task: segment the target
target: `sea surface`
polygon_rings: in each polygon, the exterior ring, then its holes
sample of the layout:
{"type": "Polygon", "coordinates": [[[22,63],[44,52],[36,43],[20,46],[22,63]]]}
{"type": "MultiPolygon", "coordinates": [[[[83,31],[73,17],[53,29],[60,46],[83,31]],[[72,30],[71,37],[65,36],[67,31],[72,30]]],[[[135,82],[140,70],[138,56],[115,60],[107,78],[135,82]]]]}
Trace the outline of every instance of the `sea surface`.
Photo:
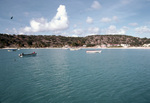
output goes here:
{"type": "Polygon", "coordinates": [[[73,51],[62,49],[23,49],[16,51],[12,52],[8,52],[6,48],[0,51],[0,103],[150,103],[150,49],[102,49],[102,53],[87,54],[85,48],[77,51],[73,51]],[[25,57],[21,58],[17,56],[20,53],[30,53],[36,51],[38,56],[32,57],[25,57]]]}

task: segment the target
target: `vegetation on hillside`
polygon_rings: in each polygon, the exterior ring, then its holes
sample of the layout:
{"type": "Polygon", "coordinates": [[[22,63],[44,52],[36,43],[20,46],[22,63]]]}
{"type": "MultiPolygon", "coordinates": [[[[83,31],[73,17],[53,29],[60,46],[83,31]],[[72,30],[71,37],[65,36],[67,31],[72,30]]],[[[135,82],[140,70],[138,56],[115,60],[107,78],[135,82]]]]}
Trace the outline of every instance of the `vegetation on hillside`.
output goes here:
{"type": "Polygon", "coordinates": [[[0,34],[0,48],[11,47],[24,48],[22,47],[27,48],[27,47],[30,48],[49,47],[62,47],[66,45],[73,47],[76,47],[85,45],[89,47],[91,47],[97,45],[101,45],[106,44],[104,45],[113,44],[130,44],[130,46],[142,46],[144,44],[150,43],[150,39],[146,38],[141,38],[124,35],[96,35],[84,37],[67,37],[63,36],[47,35],[16,35],[0,34]]]}

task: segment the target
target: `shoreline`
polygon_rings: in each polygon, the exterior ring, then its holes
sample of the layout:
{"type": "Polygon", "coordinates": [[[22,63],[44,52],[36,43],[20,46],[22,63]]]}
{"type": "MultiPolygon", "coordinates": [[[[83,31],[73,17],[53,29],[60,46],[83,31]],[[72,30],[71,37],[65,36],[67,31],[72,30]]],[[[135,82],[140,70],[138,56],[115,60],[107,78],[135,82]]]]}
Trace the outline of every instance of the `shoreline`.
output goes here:
{"type": "MultiPolygon", "coordinates": [[[[74,48],[87,49],[150,49],[150,47],[106,47],[102,48],[98,47],[76,47],[62,48],[57,48],[48,47],[44,48],[18,48],[21,49],[67,49],[74,48]]],[[[17,48],[10,48],[6,47],[8,48],[0,48],[1,49],[19,49],[17,48]]]]}

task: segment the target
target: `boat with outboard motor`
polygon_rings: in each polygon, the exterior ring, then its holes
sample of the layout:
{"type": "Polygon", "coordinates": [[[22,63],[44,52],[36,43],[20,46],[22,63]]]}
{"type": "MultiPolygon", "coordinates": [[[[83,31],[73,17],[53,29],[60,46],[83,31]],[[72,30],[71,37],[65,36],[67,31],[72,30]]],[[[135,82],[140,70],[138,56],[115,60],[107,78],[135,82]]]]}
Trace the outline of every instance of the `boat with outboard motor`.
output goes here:
{"type": "Polygon", "coordinates": [[[19,57],[30,56],[36,56],[37,53],[34,52],[29,54],[25,54],[23,53],[19,54],[19,57]]]}

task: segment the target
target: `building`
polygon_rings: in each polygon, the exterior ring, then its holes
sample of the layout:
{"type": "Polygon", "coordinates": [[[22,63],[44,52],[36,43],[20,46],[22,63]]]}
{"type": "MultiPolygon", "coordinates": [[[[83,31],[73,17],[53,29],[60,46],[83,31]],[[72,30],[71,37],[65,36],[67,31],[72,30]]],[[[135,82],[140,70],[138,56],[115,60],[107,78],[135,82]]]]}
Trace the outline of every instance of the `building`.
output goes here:
{"type": "Polygon", "coordinates": [[[119,45],[125,48],[130,46],[130,44],[121,44],[119,45]]]}
{"type": "Polygon", "coordinates": [[[143,47],[150,47],[150,44],[144,44],[143,47]]]}

